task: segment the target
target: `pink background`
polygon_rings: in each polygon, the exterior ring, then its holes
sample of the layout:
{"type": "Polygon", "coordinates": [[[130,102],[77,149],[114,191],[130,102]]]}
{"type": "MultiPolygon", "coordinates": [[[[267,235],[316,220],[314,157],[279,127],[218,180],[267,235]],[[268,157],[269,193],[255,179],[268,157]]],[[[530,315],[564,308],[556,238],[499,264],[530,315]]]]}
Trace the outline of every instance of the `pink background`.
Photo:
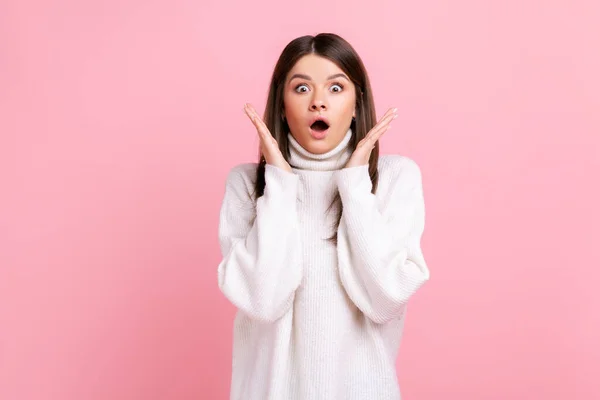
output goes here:
{"type": "Polygon", "coordinates": [[[383,153],[402,153],[416,160],[423,170],[428,222],[422,244],[433,278],[413,300],[398,364],[404,399],[600,399],[597,375],[600,364],[600,245],[599,181],[600,161],[600,8],[597,1],[530,1],[320,2],[115,1],[40,1],[4,0],[0,5],[0,236],[0,400],[228,399],[233,308],[218,292],[216,270],[220,258],[216,226],[226,174],[237,163],[255,160],[257,137],[241,108],[246,100],[263,109],[270,72],[282,47],[295,36],[323,31],[335,31],[348,39],[362,56],[371,75],[379,116],[390,106],[398,106],[401,116],[382,140],[383,153]]]}

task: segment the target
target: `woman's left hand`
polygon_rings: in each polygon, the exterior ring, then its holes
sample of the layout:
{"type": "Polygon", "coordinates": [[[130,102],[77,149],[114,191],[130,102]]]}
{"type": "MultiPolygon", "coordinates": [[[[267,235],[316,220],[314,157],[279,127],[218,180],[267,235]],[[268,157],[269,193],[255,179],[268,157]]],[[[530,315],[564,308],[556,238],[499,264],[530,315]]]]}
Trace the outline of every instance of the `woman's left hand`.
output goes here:
{"type": "Polygon", "coordinates": [[[391,126],[391,121],[397,117],[397,109],[395,108],[387,111],[381,119],[358,144],[356,148],[344,168],[354,167],[368,164],[371,153],[377,141],[391,126]]]}

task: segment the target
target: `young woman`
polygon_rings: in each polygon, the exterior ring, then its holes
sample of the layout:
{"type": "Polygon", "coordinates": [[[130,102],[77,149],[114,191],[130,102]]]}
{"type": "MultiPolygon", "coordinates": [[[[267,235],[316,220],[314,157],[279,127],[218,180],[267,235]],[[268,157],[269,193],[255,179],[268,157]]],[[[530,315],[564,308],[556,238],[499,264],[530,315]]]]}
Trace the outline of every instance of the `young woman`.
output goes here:
{"type": "Polygon", "coordinates": [[[298,37],[285,47],[274,69],[263,120],[250,104],[243,107],[260,137],[260,158],[258,164],[240,164],[231,170],[227,179],[220,217],[219,236],[223,258],[218,267],[218,283],[222,292],[238,309],[234,329],[231,399],[256,400],[388,400],[401,398],[395,366],[408,300],[430,276],[420,246],[424,225],[424,203],[420,169],[412,159],[397,155],[379,156],[378,140],[390,127],[397,109],[390,109],[377,123],[371,87],[363,63],[351,45],[335,34],[298,37]]]}

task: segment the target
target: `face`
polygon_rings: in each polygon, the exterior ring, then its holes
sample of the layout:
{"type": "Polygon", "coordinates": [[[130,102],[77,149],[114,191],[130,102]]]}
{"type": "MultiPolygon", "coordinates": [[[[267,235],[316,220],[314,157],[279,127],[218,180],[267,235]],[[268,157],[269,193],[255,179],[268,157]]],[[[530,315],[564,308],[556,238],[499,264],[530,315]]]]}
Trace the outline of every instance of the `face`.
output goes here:
{"type": "Polygon", "coordinates": [[[316,55],[310,54],[299,59],[286,78],[284,89],[284,113],[292,135],[300,145],[308,151],[315,154],[321,154],[329,151],[339,144],[347,132],[355,114],[355,106],[356,102],[355,87],[347,75],[334,63],[327,59],[316,55]],[[320,122],[314,123],[317,118],[325,119],[325,123],[320,122]]]}

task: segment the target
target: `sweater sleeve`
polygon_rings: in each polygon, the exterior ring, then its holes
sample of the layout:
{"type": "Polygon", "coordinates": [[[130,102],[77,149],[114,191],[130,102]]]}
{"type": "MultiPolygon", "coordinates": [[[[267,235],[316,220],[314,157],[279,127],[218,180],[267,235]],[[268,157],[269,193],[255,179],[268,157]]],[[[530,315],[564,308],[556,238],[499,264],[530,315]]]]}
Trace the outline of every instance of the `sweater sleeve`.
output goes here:
{"type": "Polygon", "coordinates": [[[424,203],[420,169],[414,161],[405,157],[396,157],[392,163],[393,170],[389,175],[391,180],[389,190],[379,199],[371,193],[372,185],[368,171],[368,165],[341,169],[335,176],[343,207],[342,217],[338,231],[338,248],[339,272],[342,284],[353,303],[369,318],[376,323],[384,323],[402,315],[409,299],[429,278],[429,272],[420,247],[420,242],[424,227],[424,203]]]}
{"type": "Polygon", "coordinates": [[[254,189],[241,168],[234,168],[228,176],[220,214],[219,231],[219,239],[223,258],[218,266],[218,280],[219,288],[228,300],[240,310],[252,318],[266,322],[273,322],[285,314],[291,307],[295,292],[301,281],[302,273],[298,222],[296,206],[299,177],[295,174],[267,164],[265,170],[265,193],[255,202],[251,195],[254,189]]]}

